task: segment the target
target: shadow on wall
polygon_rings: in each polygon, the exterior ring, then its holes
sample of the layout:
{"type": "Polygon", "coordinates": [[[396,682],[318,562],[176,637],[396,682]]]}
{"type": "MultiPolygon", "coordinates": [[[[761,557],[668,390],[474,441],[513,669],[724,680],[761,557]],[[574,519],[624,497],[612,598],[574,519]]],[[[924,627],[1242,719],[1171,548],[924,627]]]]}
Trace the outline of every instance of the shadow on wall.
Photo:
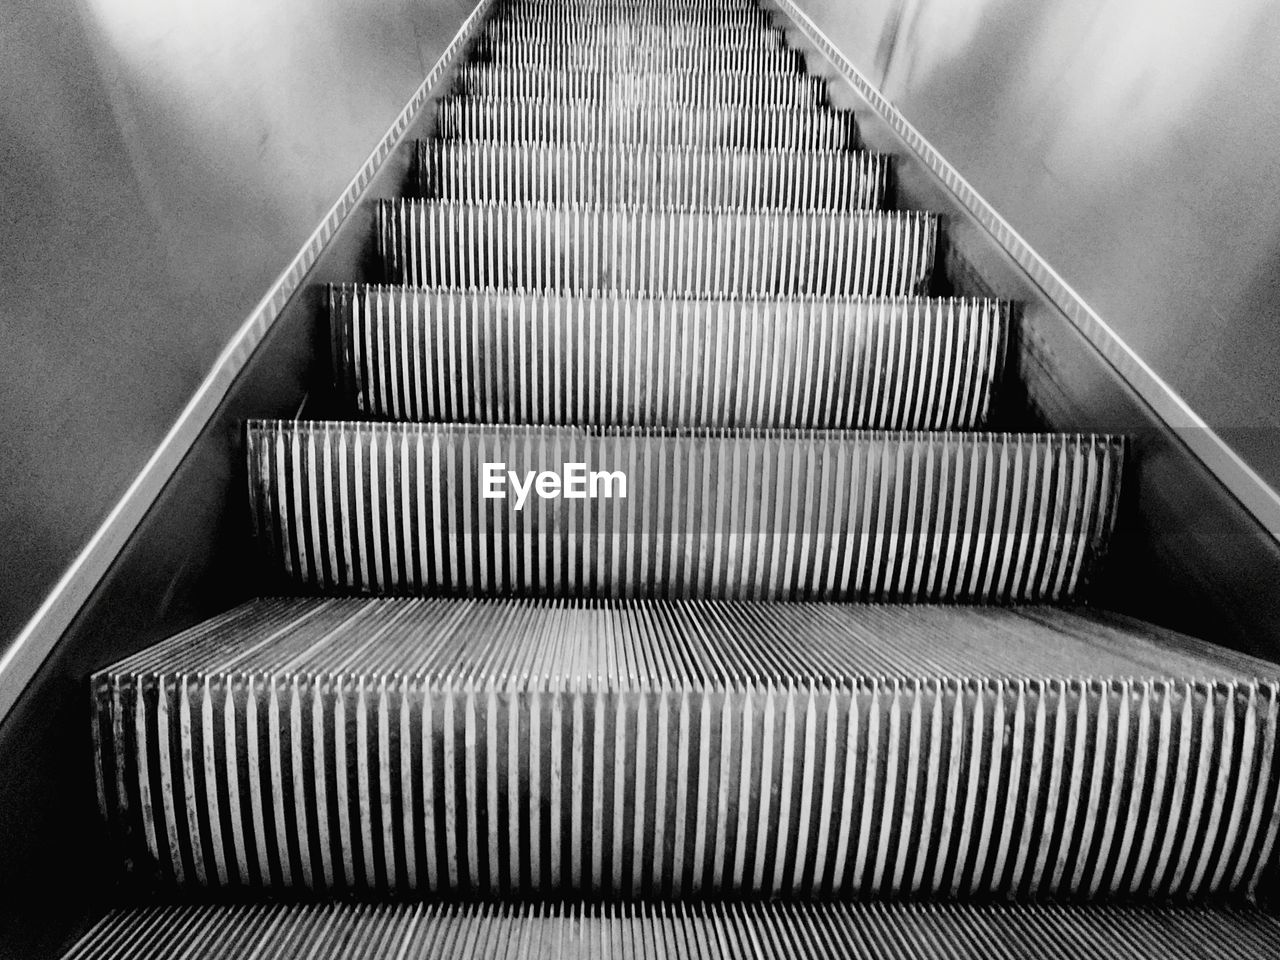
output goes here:
{"type": "Polygon", "coordinates": [[[1280,6],[1265,0],[1230,0],[1212,7],[1186,0],[799,0],[801,7],[1008,220],[1175,390],[1274,486],[1280,485],[1280,336],[1280,111],[1280,6]]]}
{"type": "Polygon", "coordinates": [[[5,343],[0,364],[0,643],[14,637],[137,474],[236,329],[340,193],[475,4],[466,0],[322,0],[198,0],[177,4],[152,0],[52,0],[37,5],[1,0],[0,22],[0,317],[5,343]]]}

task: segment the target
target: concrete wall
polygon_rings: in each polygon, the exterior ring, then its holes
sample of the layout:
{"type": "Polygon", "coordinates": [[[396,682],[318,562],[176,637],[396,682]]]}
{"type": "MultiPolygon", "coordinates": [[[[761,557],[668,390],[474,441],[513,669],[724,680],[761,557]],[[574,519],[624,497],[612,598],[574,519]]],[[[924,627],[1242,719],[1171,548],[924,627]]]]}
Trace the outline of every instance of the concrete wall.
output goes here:
{"type": "Polygon", "coordinates": [[[1280,112],[1280,5],[1265,0],[944,0],[799,0],[801,7],[1002,214],[1178,393],[1273,485],[1280,486],[1280,112]]]}
{"type": "Polygon", "coordinates": [[[475,4],[472,0],[149,0],[0,0],[0,382],[0,643],[19,631],[145,463],[232,334],[341,192],[475,4]]]}

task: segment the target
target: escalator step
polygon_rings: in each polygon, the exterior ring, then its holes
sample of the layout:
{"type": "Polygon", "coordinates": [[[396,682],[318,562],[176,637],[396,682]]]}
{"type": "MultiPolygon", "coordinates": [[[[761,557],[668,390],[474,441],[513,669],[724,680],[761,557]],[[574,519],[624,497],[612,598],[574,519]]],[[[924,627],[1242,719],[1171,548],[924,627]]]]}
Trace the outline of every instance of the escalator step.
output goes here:
{"type": "Polygon", "coordinates": [[[517,19],[499,15],[487,23],[478,48],[482,60],[488,45],[509,47],[514,53],[527,44],[544,43],[560,46],[584,43],[606,45],[620,50],[627,47],[655,48],[668,47],[685,48],[702,47],[786,50],[784,31],[778,28],[752,24],[729,23],[701,25],[669,20],[643,22],[602,19],[596,22],[535,19],[517,19]]]}
{"type": "Polygon", "coordinates": [[[612,41],[607,34],[601,38],[598,31],[585,31],[565,39],[538,39],[557,31],[545,30],[532,33],[529,40],[507,42],[501,33],[478,41],[476,50],[477,60],[499,64],[546,68],[613,70],[636,70],[729,71],[748,73],[784,71],[802,73],[804,61],[798,51],[770,44],[751,44],[732,35],[714,35],[704,43],[700,37],[683,38],[678,36],[669,43],[659,35],[651,39],[646,37],[630,45],[612,41]]]}
{"type": "Polygon", "coordinates": [[[768,430],[684,430],[486,425],[251,421],[248,428],[250,491],[263,550],[294,583],[314,589],[390,593],[433,591],[764,599],[817,598],[1014,601],[1070,599],[1082,589],[1108,540],[1119,490],[1123,445],[1119,438],[1095,436],[768,430]],[[526,490],[518,494],[507,472],[526,490]]]}
{"type": "Polygon", "coordinates": [[[909,296],[922,292],[932,272],[938,222],[933,215],[898,211],[816,212],[671,209],[625,206],[472,203],[456,201],[381,200],[376,209],[379,250],[387,278],[393,283],[458,288],[490,287],[532,290],[611,291],[653,295],[744,297],[771,296],[909,296]]]}
{"type": "Polygon", "coordinates": [[[792,73],[749,74],[729,72],[644,71],[599,70],[589,71],[471,64],[460,67],[453,86],[457,95],[482,98],[583,101],[594,101],[614,109],[650,105],[720,105],[742,107],[814,108],[826,102],[825,82],[819,78],[792,73]]]}
{"type": "Polygon", "coordinates": [[[109,820],[143,868],[174,884],[308,889],[694,897],[715,895],[1150,898],[1252,897],[1275,878],[1275,839],[1280,820],[1276,742],[1279,667],[1113,616],[1053,608],[962,608],[708,602],[288,599],[254,601],[110,667],[93,678],[98,790],[109,820]]]}
{"type": "Polygon", "coordinates": [[[417,193],[424,198],[471,202],[644,205],[709,209],[835,211],[879,209],[885,196],[889,158],[861,151],[830,150],[809,152],[669,147],[423,140],[416,145],[417,193]]]}
{"type": "Polygon", "coordinates": [[[1008,304],[987,300],[673,300],[521,294],[506,292],[344,286],[330,288],[329,314],[344,397],[362,414],[394,420],[655,426],[922,429],[973,429],[986,423],[1003,361],[1008,327],[1008,304]]]}
{"type": "Polygon", "coordinates": [[[852,111],[814,107],[804,108],[769,106],[750,108],[721,105],[668,106],[651,105],[620,109],[611,105],[581,101],[551,101],[449,96],[438,101],[436,119],[438,135],[446,139],[503,140],[521,142],[538,140],[645,145],[655,146],[679,144],[721,148],[818,150],[856,148],[857,127],[852,111]]]}
{"type": "Polygon", "coordinates": [[[685,28],[712,29],[732,27],[767,29],[774,25],[769,14],[754,3],[712,8],[674,5],[648,6],[637,4],[615,4],[567,5],[555,3],[518,8],[513,7],[497,11],[491,18],[496,21],[513,20],[538,23],[593,26],[611,24],[676,26],[685,28]]]}

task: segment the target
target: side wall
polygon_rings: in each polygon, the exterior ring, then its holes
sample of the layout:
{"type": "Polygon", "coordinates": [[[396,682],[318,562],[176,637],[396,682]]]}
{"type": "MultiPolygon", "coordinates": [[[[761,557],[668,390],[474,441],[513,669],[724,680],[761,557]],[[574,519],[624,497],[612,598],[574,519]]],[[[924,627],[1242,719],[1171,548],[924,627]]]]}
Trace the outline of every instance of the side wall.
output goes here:
{"type": "Polygon", "coordinates": [[[17,634],[144,465],[239,324],[290,260],[362,163],[474,6],[473,0],[196,0],[177,4],[159,0],[0,0],[0,310],[0,584],[0,644],[17,634]]]}
{"type": "Polygon", "coordinates": [[[1280,150],[1280,59],[1280,6],[1265,0],[1228,0],[1212,6],[1186,0],[798,0],[805,12],[972,184],[1142,357],[1274,487],[1280,486],[1280,150]]]}

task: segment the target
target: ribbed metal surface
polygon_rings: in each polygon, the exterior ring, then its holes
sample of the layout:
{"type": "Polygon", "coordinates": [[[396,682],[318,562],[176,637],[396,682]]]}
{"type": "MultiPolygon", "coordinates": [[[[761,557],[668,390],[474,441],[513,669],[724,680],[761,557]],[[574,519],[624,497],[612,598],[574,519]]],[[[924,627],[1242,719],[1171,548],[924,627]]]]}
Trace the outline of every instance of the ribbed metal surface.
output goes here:
{"type": "Polygon", "coordinates": [[[500,22],[506,19],[554,23],[596,25],[613,23],[636,24],[675,24],[687,27],[710,28],[732,25],[768,27],[772,24],[769,16],[757,3],[739,3],[711,6],[704,4],[680,4],[608,3],[575,4],[553,3],[515,4],[499,7],[492,18],[500,22]]]}
{"type": "Polygon", "coordinates": [[[164,907],[112,912],[74,948],[67,960],[103,960],[146,955],[156,941],[172,941],[175,955],[195,959],[281,956],[260,948],[277,946],[313,960],[352,960],[371,957],[471,958],[475,957],[679,960],[695,957],[705,960],[869,960],[887,957],[913,957],[925,960],[1060,960],[1064,957],[1141,958],[1148,960],[1199,960],[1212,955],[1244,959],[1273,957],[1280,921],[1266,913],[1234,910],[987,905],[967,906],[869,903],[837,906],[732,904],[720,906],[582,905],[364,905],[360,904],[164,907]]]}
{"type": "Polygon", "coordinates": [[[520,31],[515,34],[493,30],[477,46],[477,57],[484,61],[522,66],[604,70],[709,70],[741,72],[747,74],[785,70],[799,71],[804,60],[797,51],[781,46],[740,41],[735,34],[721,33],[683,35],[663,31],[641,36],[635,43],[625,44],[588,29],[564,36],[560,27],[547,27],[520,31]]]}
{"type": "Polygon", "coordinates": [[[838,211],[879,208],[885,195],[889,158],[860,151],[794,151],[716,150],[686,147],[647,147],[623,148],[598,145],[419,140],[416,157],[419,196],[468,202],[614,204],[703,209],[838,211]]]}
{"type": "Polygon", "coordinates": [[[820,78],[794,73],[762,73],[658,71],[572,70],[503,66],[474,63],[461,67],[453,85],[457,94],[485,98],[590,101],[616,109],[650,105],[730,105],[738,107],[761,107],[810,108],[825,103],[825,84],[820,78]]]}
{"type": "Polygon", "coordinates": [[[598,296],[540,296],[497,291],[418,290],[402,287],[331,287],[329,312],[344,393],[361,413],[396,420],[518,423],[915,429],[972,428],[986,421],[1004,353],[1009,313],[1004,303],[981,300],[786,300],[742,301],[638,299],[598,296]]]}
{"type": "Polygon", "coordinates": [[[1066,599],[1076,595],[1108,540],[1117,499],[1123,447],[1119,439],[1100,436],[718,430],[667,432],[654,429],[411,424],[251,422],[248,428],[250,491],[262,546],[294,581],[311,588],[384,593],[438,591],[764,598],[820,597],[952,600],[1066,599]],[[499,488],[507,499],[487,499],[487,463],[526,482],[531,471],[567,474],[571,463],[609,476],[574,487],[583,498],[543,497],[530,488],[523,506],[509,484],[499,488]]]}
{"type": "Polygon", "coordinates": [[[1067,611],[681,603],[281,600],[252,603],[124,661],[94,678],[100,798],[139,856],[177,883],[342,889],[696,895],[738,892],[849,897],[872,894],[1195,897],[1231,893],[1251,898],[1274,868],[1280,770],[1276,770],[1277,667],[1182,638],[1067,611]]]}
{"type": "Polygon", "coordinates": [[[706,210],[659,210],[643,207],[498,204],[415,200],[380,202],[377,213],[380,252],[389,280],[416,286],[497,287],[732,297],[821,295],[840,296],[908,296],[920,292],[933,268],[937,223],[931,215],[900,212],[807,213],[706,210]]]}
{"type": "Polygon", "coordinates": [[[466,97],[451,96],[438,102],[436,121],[438,135],[447,139],[596,142],[643,145],[681,144],[719,148],[812,150],[854,148],[857,144],[857,130],[853,112],[814,107],[804,108],[769,106],[641,104],[625,108],[607,103],[466,97]]]}
{"type": "Polygon", "coordinates": [[[606,45],[618,50],[637,47],[654,49],[662,47],[684,48],[705,47],[729,49],[746,48],[777,50],[786,49],[784,32],[781,28],[735,22],[697,24],[678,20],[641,21],[602,17],[595,20],[524,19],[503,15],[489,20],[477,49],[479,61],[484,61],[494,48],[503,47],[518,58],[520,49],[529,43],[541,43],[564,47],[576,44],[606,45]]]}

